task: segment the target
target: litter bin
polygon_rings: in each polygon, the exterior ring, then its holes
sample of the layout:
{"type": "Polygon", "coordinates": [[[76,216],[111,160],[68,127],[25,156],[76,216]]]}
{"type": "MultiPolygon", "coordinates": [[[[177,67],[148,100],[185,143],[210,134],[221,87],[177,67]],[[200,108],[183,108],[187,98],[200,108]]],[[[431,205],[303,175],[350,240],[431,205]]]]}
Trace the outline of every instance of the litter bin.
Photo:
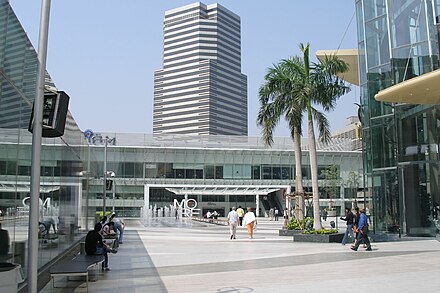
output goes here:
{"type": "Polygon", "coordinates": [[[18,283],[24,282],[23,281],[23,280],[21,272],[21,267],[19,264],[9,263],[0,263],[0,284],[2,284],[2,287],[1,292],[4,293],[16,293],[18,288],[18,283]]]}

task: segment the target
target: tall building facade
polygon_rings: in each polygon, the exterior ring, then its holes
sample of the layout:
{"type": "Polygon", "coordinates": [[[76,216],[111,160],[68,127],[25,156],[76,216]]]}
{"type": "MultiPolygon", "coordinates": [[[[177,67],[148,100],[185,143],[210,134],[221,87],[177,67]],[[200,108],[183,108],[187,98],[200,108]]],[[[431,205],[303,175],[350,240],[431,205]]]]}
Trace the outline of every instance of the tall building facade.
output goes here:
{"type": "Polygon", "coordinates": [[[164,20],[164,44],[163,69],[156,71],[154,79],[154,97],[153,130],[154,135],[167,134],[206,135],[248,135],[247,114],[247,76],[241,73],[241,38],[240,17],[218,4],[206,5],[198,2],[190,5],[167,11],[164,20]]]}
{"type": "Polygon", "coordinates": [[[439,156],[440,111],[439,102],[426,103],[424,98],[431,96],[432,101],[438,100],[438,81],[434,81],[427,86],[426,82],[439,69],[439,2],[431,0],[356,0],[358,31],[359,64],[362,113],[364,164],[367,192],[374,228],[377,233],[389,233],[413,235],[434,235],[439,233],[439,214],[440,192],[439,177],[440,173],[439,156]],[[378,96],[386,92],[391,93],[380,102],[378,96]],[[409,84],[413,87],[405,89],[409,84]]]}

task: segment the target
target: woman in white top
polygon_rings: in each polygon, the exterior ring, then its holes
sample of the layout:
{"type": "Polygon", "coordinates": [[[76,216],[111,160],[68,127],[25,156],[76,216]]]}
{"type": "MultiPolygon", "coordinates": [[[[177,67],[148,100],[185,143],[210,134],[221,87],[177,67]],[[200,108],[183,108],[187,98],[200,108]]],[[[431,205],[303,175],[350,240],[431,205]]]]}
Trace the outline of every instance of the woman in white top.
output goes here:
{"type": "Polygon", "coordinates": [[[253,237],[253,233],[254,225],[257,223],[256,218],[254,213],[252,212],[250,207],[247,208],[247,212],[244,216],[243,221],[243,225],[246,225],[248,232],[249,238],[252,239],[253,237]]]}

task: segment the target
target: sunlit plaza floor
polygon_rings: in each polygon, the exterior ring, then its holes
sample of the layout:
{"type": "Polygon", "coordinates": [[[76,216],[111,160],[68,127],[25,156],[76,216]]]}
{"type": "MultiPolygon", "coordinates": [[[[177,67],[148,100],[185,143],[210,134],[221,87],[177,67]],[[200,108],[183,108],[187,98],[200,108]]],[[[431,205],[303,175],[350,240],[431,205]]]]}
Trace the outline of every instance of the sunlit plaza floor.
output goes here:
{"type": "MultiPolygon", "coordinates": [[[[348,245],[344,246],[340,244],[298,243],[293,242],[291,237],[278,236],[278,230],[282,225],[282,220],[275,222],[260,218],[254,239],[248,239],[246,230],[242,227],[238,231],[237,239],[230,240],[228,227],[189,221],[177,221],[172,218],[158,218],[145,224],[135,221],[128,223],[124,241],[117,254],[110,255],[109,264],[112,270],[100,273],[99,280],[95,282],[89,282],[89,292],[216,292],[220,293],[247,292],[414,292],[440,292],[440,242],[436,240],[423,240],[384,242],[372,243],[373,251],[351,251],[348,245]]],[[[52,288],[52,283],[48,284],[42,292],[86,292],[85,283],[81,281],[72,281],[66,282],[66,278],[56,278],[56,285],[63,288],[52,288]]]]}

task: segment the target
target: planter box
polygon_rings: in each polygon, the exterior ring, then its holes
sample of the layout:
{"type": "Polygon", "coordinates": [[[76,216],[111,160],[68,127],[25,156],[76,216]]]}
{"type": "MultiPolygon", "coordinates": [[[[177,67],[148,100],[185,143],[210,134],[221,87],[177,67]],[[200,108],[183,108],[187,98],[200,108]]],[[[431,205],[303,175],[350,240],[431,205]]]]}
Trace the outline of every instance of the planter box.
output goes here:
{"type": "Polygon", "coordinates": [[[337,233],[333,234],[329,234],[325,235],[319,234],[299,234],[293,235],[293,241],[296,242],[305,242],[326,243],[333,243],[331,242],[337,243],[341,243],[344,235],[344,233],[337,233]]]}
{"type": "Polygon", "coordinates": [[[280,229],[279,232],[279,236],[291,236],[299,234],[302,234],[302,230],[294,230],[280,229]]]}

